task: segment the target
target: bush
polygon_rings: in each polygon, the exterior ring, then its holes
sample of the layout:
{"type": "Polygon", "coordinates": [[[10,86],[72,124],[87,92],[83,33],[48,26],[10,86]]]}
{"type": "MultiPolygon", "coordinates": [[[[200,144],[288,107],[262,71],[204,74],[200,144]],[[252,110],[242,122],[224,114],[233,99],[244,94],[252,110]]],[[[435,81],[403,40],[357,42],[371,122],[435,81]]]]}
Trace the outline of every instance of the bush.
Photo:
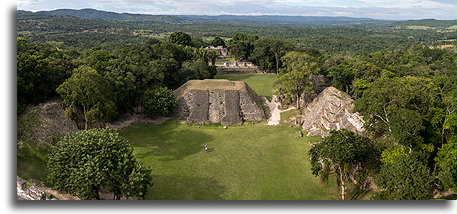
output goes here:
{"type": "Polygon", "coordinates": [[[155,88],[146,90],[144,94],[144,100],[143,105],[144,113],[149,116],[166,116],[170,114],[176,106],[176,101],[173,92],[169,89],[164,87],[155,88]]]}
{"type": "Polygon", "coordinates": [[[134,148],[127,143],[126,139],[119,136],[119,133],[110,129],[91,129],[87,130],[78,131],[69,136],[64,137],[53,147],[48,162],[48,180],[55,189],[77,195],[82,199],[100,199],[99,192],[104,191],[113,192],[116,200],[122,197],[144,197],[151,182],[151,170],[136,161],[132,153],[134,148]]]}

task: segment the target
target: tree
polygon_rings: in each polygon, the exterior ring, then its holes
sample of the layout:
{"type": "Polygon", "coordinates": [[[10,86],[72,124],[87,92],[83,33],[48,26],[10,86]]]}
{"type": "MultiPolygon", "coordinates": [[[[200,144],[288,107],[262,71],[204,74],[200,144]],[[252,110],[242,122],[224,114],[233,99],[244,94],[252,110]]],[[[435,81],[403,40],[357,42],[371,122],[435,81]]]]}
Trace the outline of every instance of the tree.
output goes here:
{"type": "Polygon", "coordinates": [[[382,77],[373,82],[369,88],[364,91],[363,96],[355,101],[355,110],[361,113],[364,117],[366,129],[372,136],[377,137],[385,136],[391,138],[391,143],[395,144],[399,143],[412,149],[420,149],[429,152],[433,151],[433,146],[425,145],[423,135],[421,135],[425,130],[434,114],[433,109],[439,96],[438,89],[432,80],[428,78],[407,76],[400,78],[390,78],[382,77]]]}
{"type": "Polygon", "coordinates": [[[281,59],[282,65],[283,63],[284,67],[280,69],[280,73],[287,73],[292,71],[309,72],[311,73],[309,74],[317,74],[318,72],[318,67],[316,61],[316,59],[310,55],[304,52],[290,51],[285,54],[281,59]]]}
{"type": "Polygon", "coordinates": [[[225,43],[223,39],[217,36],[211,41],[211,45],[215,47],[219,46],[226,47],[225,43]]]}
{"type": "Polygon", "coordinates": [[[317,73],[315,63],[310,62],[311,58],[306,53],[294,52],[289,52],[281,59],[286,66],[281,70],[281,74],[275,82],[275,87],[277,88],[278,94],[283,95],[287,98],[296,102],[297,109],[301,108],[300,107],[300,98],[303,93],[308,91],[312,89],[312,84],[310,79],[310,75],[317,73]]]}
{"type": "Polygon", "coordinates": [[[277,89],[279,95],[280,94],[284,94],[288,95],[290,94],[295,96],[296,106],[297,109],[300,109],[300,96],[306,91],[310,90],[311,88],[311,82],[309,78],[309,74],[305,72],[293,71],[282,75],[278,77],[274,84],[277,89]]]}
{"type": "Polygon", "coordinates": [[[177,31],[179,32],[175,32],[170,35],[168,41],[172,43],[189,46],[190,45],[192,44],[192,40],[191,36],[183,32],[177,31]]]}
{"type": "Polygon", "coordinates": [[[399,200],[423,200],[429,198],[429,192],[431,188],[431,178],[428,170],[424,163],[415,157],[415,155],[408,154],[406,155],[401,155],[396,157],[393,162],[383,164],[379,175],[375,179],[375,183],[383,190],[380,194],[380,199],[399,200]]]}
{"type": "Polygon", "coordinates": [[[255,41],[254,46],[255,47],[251,55],[251,59],[260,65],[262,69],[272,68],[275,67],[277,73],[279,71],[280,63],[280,59],[289,51],[293,49],[293,45],[290,43],[284,40],[276,38],[263,38],[255,41]]]}
{"type": "Polygon", "coordinates": [[[160,88],[155,88],[146,90],[144,94],[144,101],[143,105],[144,111],[147,115],[152,116],[166,116],[170,114],[172,112],[176,105],[176,100],[172,91],[164,87],[158,87],[160,88]]]}
{"type": "Polygon", "coordinates": [[[46,100],[56,95],[55,89],[70,76],[70,71],[75,68],[75,63],[73,59],[77,57],[78,53],[74,54],[72,49],[63,49],[57,48],[52,45],[39,44],[25,40],[24,38],[17,38],[17,89],[18,113],[21,113],[25,108],[26,104],[37,104],[46,100]]]}
{"type": "Polygon", "coordinates": [[[352,84],[352,82],[354,79],[354,68],[349,64],[338,64],[340,65],[332,66],[329,70],[328,77],[332,78],[332,85],[342,91],[344,91],[349,94],[349,89],[352,84]]]}
{"type": "Polygon", "coordinates": [[[331,130],[329,136],[324,138],[322,142],[313,147],[308,151],[311,158],[311,166],[312,174],[316,176],[320,176],[325,183],[331,173],[335,173],[338,186],[341,192],[341,199],[345,201],[348,182],[352,180],[354,182],[359,183],[363,182],[363,176],[360,176],[361,179],[357,180],[357,175],[363,174],[366,169],[366,166],[369,161],[372,148],[370,148],[369,141],[367,138],[358,135],[346,129],[342,129],[337,131],[331,130]]]}
{"type": "Polygon", "coordinates": [[[250,56],[254,48],[254,42],[260,38],[256,35],[252,35],[254,34],[246,35],[241,33],[237,33],[232,35],[232,39],[230,41],[228,49],[229,49],[231,55],[237,59],[238,60],[248,59],[250,56]]]}
{"type": "Polygon", "coordinates": [[[94,123],[98,120],[106,121],[115,118],[117,114],[115,102],[113,100],[112,89],[107,80],[90,67],[82,66],[73,71],[73,75],[58,87],[56,90],[61,96],[66,106],[66,112],[67,116],[71,116],[75,112],[77,108],[81,107],[83,111],[83,115],[85,123],[85,129],[87,129],[89,123],[94,123]]]}
{"type": "Polygon", "coordinates": [[[177,72],[180,78],[180,82],[184,83],[188,81],[188,80],[197,79],[210,79],[214,77],[215,73],[211,68],[213,66],[208,66],[208,63],[204,61],[200,60],[195,60],[197,61],[189,61],[183,62],[181,69],[177,72]]]}
{"type": "Polygon", "coordinates": [[[456,167],[457,163],[456,158],[456,146],[455,142],[450,142],[443,145],[438,151],[437,157],[435,157],[436,165],[436,169],[435,173],[440,183],[440,185],[444,191],[451,189],[456,191],[456,167]]]}
{"type": "Polygon", "coordinates": [[[65,136],[53,147],[49,157],[47,171],[49,181],[52,187],[60,191],[66,192],[74,194],[83,199],[100,199],[99,192],[104,191],[113,192],[116,200],[122,197],[144,197],[146,195],[148,186],[152,185],[151,180],[151,170],[136,161],[132,153],[134,148],[127,143],[127,139],[120,137],[118,132],[105,128],[78,131],[69,136],[65,136]]]}

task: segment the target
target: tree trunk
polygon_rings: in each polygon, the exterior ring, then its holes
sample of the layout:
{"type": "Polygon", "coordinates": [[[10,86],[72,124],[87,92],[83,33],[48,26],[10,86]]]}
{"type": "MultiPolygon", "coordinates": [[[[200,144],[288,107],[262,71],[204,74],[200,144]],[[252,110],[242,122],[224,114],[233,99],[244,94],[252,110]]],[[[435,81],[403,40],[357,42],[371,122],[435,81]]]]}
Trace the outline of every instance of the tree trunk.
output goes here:
{"type": "Polygon", "coordinates": [[[100,199],[99,191],[97,190],[95,195],[95,199],[97,200],[101,200],[100,199]]]}
{"type": "Polygon", "coordinates": [[[343,200],[345,200],[345,195],[346,189],[344,181],[342,181],[341,189],[342,199],[343,200]]]}
{"type": "Polygon", "coordinates": [[[346,187],[344,179],[343,173],[340,167],[339,172],[340,170],[340,176],[339,176],[341,188],[341,196],[342,200],[345,200],[346,187]]]}
{"type": "Polygon", "coordinates": [[[297,94],[296,97],[297,103],[296,104],[297,110],[300,109],[300,94],[297,94]]]}
{"type": "Polygon", "coordinates": [[[276,66],[276,73],[278,73],[279,67],[279,63],[278,54],[279,53],[275,52],[276,66]]]}
{"type": "Polygon", "coordinates": [[[83,106],[83,111],[85,123],[85,130],[89,129],[88,128],[88,125],[86,113],[86,108],[84,104],[83,106]]]}

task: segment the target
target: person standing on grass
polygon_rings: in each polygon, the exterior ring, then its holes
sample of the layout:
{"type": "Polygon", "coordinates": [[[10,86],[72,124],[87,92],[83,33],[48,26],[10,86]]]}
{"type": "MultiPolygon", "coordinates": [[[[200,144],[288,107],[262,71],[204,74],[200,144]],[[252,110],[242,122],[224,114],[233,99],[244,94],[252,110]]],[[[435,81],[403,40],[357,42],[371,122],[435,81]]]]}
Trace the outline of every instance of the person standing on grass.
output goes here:
{"type": "Polygon", "coordinates": [[[208,148],[206,143],[204,146],[204,151],[207,152],[208,152],[208,148]]]}

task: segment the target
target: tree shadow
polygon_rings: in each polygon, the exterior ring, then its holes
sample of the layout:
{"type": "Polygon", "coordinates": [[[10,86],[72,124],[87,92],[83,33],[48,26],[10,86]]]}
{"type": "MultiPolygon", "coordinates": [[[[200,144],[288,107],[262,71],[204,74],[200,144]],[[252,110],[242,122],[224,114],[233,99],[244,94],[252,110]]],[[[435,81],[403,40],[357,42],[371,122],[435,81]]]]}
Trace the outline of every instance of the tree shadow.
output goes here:
{"type": "Polygon", "coordinates": [[[457,196],[456,198],[457,195],[455,194],[449,194],[451,195],[443,196],[437,199],[444,200],[456,200],[457,196]]]}
{"type": "Polygon", "coordinates": [[[175,175],[153,175],[152,182],[153,180],[153,186],[149,187],[147,196],[146,197],[147,200],[221,200],[225,199],[221,196],[228,190],[228,187],[221,185],[218,180],[210,177],[195,177],[175,175]]]}
{"type": "Polygon", "coordinates": [[[355,185],[352,190],[353,191],[349,191],[347,195],[350,197],[347,197],[351,200],[364,200],[364,199],[368,194],[372,193],[372,190],[368,189],[370,190],[361,189],[359,185],[355,185]]]}
{"type": "Polygon", "coordinates": [[[175,131],[174,129],[169,129],[171,130],[166,130],[145,136],[144,142],[141,145],[149,147],[153,150],[145,152],[142,151],[136,154],[137,157],[141,159],[152,155],[155,156],[162,156],[159,161],[167,161],[180,160],[190,155],[195,154],[199,152],[204,151],[204,145],[214,140],[213,136],[207,134],[200,131],[188,129],[175,131]]]}

